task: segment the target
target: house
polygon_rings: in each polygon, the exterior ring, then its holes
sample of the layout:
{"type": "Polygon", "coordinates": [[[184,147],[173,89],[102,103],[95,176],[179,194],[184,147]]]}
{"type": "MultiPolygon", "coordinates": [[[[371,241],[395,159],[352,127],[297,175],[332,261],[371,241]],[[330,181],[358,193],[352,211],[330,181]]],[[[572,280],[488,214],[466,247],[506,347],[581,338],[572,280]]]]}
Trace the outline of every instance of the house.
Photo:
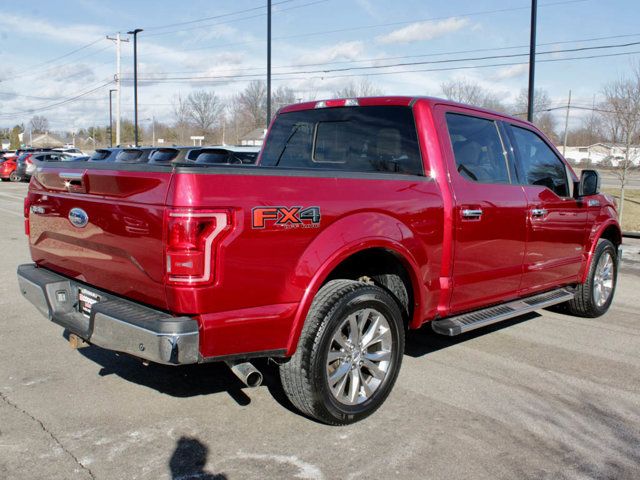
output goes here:
{"type": "Polygon", "coordinates": [[[65,142],[64,142],[59,138],[48,133],[46,133],[33,138],[30,145],[31,147],[42,148],[54,148],[63,147],[65,142]]]}
{"type": "MultiPolygon", "coordinates": [[[[567,146],[565,152],[565,158],[571,163],[582,166],[618,166],[619,162],[625,158],[625,146],[621,144],[607,143],[598,143],[586,146],[567,146]]],[[[630,147],[630,160],[636,166],[640,165],[640,146],[634,145],[630,147]]],[[[562,152],[562,146],[556,147],[562,152]]]]}
{"type": "Polygon", "coordinates": [[[241,146],[262,146],[267,130],[263,128],[256,128],[250,132],[240,138],[241,146]]]}

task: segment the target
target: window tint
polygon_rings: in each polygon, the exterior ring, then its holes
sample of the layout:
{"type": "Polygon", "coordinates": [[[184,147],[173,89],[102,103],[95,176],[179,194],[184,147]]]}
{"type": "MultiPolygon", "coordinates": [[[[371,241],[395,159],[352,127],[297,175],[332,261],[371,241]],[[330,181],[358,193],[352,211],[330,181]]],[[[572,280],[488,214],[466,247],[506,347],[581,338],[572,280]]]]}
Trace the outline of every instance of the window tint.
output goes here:
{"type": "Polygon", "coordinates": [[[150,162],[170,162],[176,158],[178,154],[178,149],[158,149],[151,154],[150,158],[150,162]]]}
{"type": "Polygon", "coordinates": [[[262,165],[289,168],[302,168],[336,170],[359,172],[386,172],[419,175],[423,174],[422,162],[419,150],[415,126],[411,109],[407,107],[388,107],[354,107],[319,109],[285,113],[278,116],[272,127],[262,155],[262,165]]]}
{"type": "Polygon", "coordinates": [[[117,154],[116,158],[116,162],[135,162],[141,158],[143,154],[142,150],[128,149],[129,150],[124,150],[117,154]]]}
{"type": "Polygon", "coordinates": [[[232,160],[228,151],[224,150],[204,150],[197,156],[196,163],[219,164],[224,164],[231,163],[232,160]]]}
{"type": "Polygon", "coordinates": [[[89,159],[93,161],[99,161],[104,160],[109,156],[111,152],[108,150],[96,150],[89,159]]]}
{"type": "Polygon", "coordinates": [[[523,128],[512,126],[511,129],[519,155],[525,182],[526,184],[544,186],[555,192],[559,196],[567,196],[569,191],[565,166],[563,162],[557,157],[551,149],[538,135],[531,131],[523,128]]]}
{"type": "Polygon", "coordinates": [[[448,113],[446,117],[448,129],[455,158],[457,171],[466,179],[482,183],[510,183],[509,175],[503,146],[499,135],[496,123],[492,120],[458,114],[448,113]]]}

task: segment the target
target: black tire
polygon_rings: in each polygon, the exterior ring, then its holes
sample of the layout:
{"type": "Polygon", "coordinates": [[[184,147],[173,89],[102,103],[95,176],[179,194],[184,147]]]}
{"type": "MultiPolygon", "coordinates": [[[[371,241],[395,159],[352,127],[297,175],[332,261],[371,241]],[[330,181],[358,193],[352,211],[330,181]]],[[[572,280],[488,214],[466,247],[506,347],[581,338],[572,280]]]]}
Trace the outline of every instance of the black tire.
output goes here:
{"type": "Polygon", "coordinates": [[[332,425],[343,425],[353,423],[363,419],[375,412],[386,399],[395,382],[401,365],[404,349],[404,324],[398,302],[386,291],[378,286],[351,280],[332,280],[321,288],[314,299],[305,323],[296,352],[290,360],[280,366],[280,375],[284,390],[292,404],[303,413],[324,423],[332,425]],[[356,405],[348,405],[339,401],[330,390],[327,371],[327,358],[334,334],[350,314],[366,308],[371,308],[382,314],[388,323],[392,346],[387,373],[368,399],[356,405]]]}
{"type": "Polygon", "coordinates": [[[14,171],[12,173],[11,171],[10,178],[9,176],[11,182],[19,182],[21,181],[21,177],[14,171]]]}
{"type": "Polygon", "coordinates": [[[602,316],[608,311],[613,299],[617,282],[617,271],[618,267],[617,250],[611,241],[604,239],[600,239],[596,247],[591,263],[586,282],[582,284],[578,285],[575,298],[565,304],[568,312],[573,315],[582,317],[591,318],[602,316]],[[597,268],[599,261],[607,252],[613,260],[613,287],[606,302],[602,305],[598,305],[594,297],[594,282],[597,268]]]}

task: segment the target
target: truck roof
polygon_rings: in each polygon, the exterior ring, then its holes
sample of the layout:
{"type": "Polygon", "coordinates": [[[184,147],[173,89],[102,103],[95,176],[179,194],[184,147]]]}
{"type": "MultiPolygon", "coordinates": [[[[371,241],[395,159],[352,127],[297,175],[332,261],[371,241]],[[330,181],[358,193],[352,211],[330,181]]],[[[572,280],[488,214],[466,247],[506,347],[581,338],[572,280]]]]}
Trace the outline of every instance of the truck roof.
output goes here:
{"type": "Polygon", "coordinates": [[[449,105],[489,113],[514,120],[519,123],[530,124],[525,120],[509,115],[503,112],[499,112],[468,104],[464,104],[450,100],[435,97],[421,96],[377,96],[375,97],[339,98],[335,99],[317,100],[288,105],[280,109],[279,113],[284,113],[322,108],[327,108],[351,106],[410,106],[419,100],[425,101],[432,105],[449,105]]]}

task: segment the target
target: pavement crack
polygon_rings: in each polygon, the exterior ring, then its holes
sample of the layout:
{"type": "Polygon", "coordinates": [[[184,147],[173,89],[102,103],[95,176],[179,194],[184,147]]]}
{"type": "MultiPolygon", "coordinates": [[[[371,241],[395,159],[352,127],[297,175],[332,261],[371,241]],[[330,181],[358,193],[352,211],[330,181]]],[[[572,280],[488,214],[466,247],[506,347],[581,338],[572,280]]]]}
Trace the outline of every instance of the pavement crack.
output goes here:
{"type": "Polygon", "coordinates": [[[64,452],[83,470],[89,475],[91,479],[95,480],[96,478],[94,474],[89,467],[83,465],[75,455],[63,445],[61,441],[45,426],[43,422],[10,400],[4,393],[0,392],[0,399],[5,403],[29,418],[38,425],[64,452]]]}

